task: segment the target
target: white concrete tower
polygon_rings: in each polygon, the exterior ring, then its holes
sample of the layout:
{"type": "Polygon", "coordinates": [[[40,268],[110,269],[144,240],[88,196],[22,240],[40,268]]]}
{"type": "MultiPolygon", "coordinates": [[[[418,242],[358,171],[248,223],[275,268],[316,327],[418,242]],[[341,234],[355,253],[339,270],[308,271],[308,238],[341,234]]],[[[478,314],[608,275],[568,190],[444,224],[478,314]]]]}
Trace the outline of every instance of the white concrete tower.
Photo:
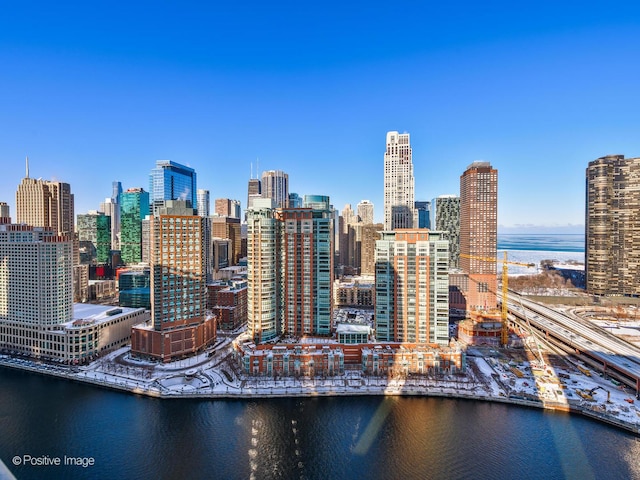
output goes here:
{"type": "Polygon", "coordinates": [[[414,198],[414,179],[412,159],[412,150],[410,144],[410,137],[408,133],[400,134],[396,131],[389,131],[386,138],[386,149],[384,157],[384,229],[388,231],[400,228],[413,228],[415,203],[414,198]]]}

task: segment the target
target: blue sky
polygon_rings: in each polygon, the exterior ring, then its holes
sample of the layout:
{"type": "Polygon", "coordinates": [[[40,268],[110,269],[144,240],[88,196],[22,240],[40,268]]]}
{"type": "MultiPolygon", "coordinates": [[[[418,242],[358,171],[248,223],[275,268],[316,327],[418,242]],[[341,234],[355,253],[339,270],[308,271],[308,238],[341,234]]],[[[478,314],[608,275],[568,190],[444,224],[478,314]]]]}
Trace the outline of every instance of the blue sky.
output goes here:
{"type": "Polygon", "coordinates": [[[367,198],[375,204],[376,218],[382,220],[383,158],[387,130],[411,133],[417,201],[459,191],[459,175],[475,160],[490,161],[499,172],[499,224],[508,227],[535,225],[562,232],[584,223],[584,171],[589,161],[611,153],[640,157],[640,61],[640,5],[636,2],[516,2],[434,2],[266,2],[160,2],[24,2],[4,6],[0,21],[0,201],[7,201],[15,214],[15,191],[24,173],[24,157],[29,155],[31,176],[70,182],[76,198],[76,214],[95,208],[110,194],[112,180],[120,180],[125,188],[148,185],[148,174],[158,159],[169,159],[196,168],[199,188],[210,189],[212,198],[238,198],[244,207],[251,163],[259,159],[260,169],[281,169],[290,174],[290,189],[300,194],[328,194],[337,209],[367,198]]]}

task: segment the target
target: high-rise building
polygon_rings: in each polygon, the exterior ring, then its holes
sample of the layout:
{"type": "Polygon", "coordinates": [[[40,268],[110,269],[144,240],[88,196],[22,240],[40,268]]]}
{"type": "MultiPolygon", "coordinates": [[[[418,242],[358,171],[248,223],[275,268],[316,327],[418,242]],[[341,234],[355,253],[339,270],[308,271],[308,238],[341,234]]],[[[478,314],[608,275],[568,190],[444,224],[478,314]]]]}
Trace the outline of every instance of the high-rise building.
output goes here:
{"type": "MultiPolygon", "coordinates": [[[[120,223],[120,204],[116,202],[113,198],[105,198],[105,201],[100,204],[100,209],[99,211],[103,213],[111,219],[111,225],[110,229],[111,233],[111,243],[112,249],[119,249],[120,223]]],[[[120,198],[119,194],[118,198],[120,198]]]]}
{"type": "Polygon", "coordinates": [[[247,206],[247,210],[252,206],[255,199],[262,198],[262,190],[261,183],[260,179],[256,178],[251,178],[248,182],[247,206]]]}
{"type": "Polygon", "coordinates": [[[346,204],[342,211],[340,218],[338,252],[339,250],[339,261],[342,266],[356,268],[359,260],[356,256],[356,229],[355,227],[358,222],[358,218],[352,209],[350,204],[346,204]]]}
{"type": "Polygon", "coordinates": [[[383,230],[383,224],[379,223],[377,224],[365,224],[361,226],[360,267],[360,274],[374,276],[375,274],[375,258],[376,242],[381,239],[381,233],[383,230]]]}
{"type": "Polygon", "coordinates": [[[414,179],[412,159],[412,150],[410,144],[410,137],[408,133],[400,134],[396,131],[389,131],[386,137],[386,150],[384,156],[384,222],[385,230],[392,230],[402,228],[414,228],[414,207],[415,203],[414,196],[414,179]]]}
{"type": "Polygon", "coordinates": [[[104,264],[109,262],[111,247],[111,218],[103,213],[96,211],[90,211],[86,214],[81,214],[77,215],[77,224],[78,240],[81,242],[90,242],[95,250],[95,258],[92,259],[92,263],[104,264]]]}
{"type": "Polygon", "coordinates": [[[374,207],[373,203],[368,200],[363,200],[357,204],[357,215],[360,223],[367,224],[374,224],[374,207]]]}
{"type": "Polygon", "coordinates": [[[202,217],[208,217],[210,214],[210,194],[209,190],[203,189],[197,189],[197,201],[196,205],[197,209],[197,214],[202,217]]]}
{"type": "Polygon", "coordinates": [[[309,335],[329,335],[333,297],[332,290],[333,284],[332,280],[333,266],[331,209],[328,196],[305,196],[302,209],[276,209],[275,217],[280,222],[279,241],[279,249],[281,257],[278,284],[283,302],[280,311],[280,320],[283,333],[294,337],[309,335]]]}
{"type": "Polygon", "coordinates": [[[240,219],[231,217],[210,217],[211,229],[211,238],[216,238],[229,239],[231,242],[231,250],[229,254],[230,265],[236,265],[240,262],[242,244],[240,219]]]}
{"type": "Polygon", "coordinates": [[[479,310],[497,308],[497,277],[496,262],[484,259],[495,259],[497,254],[497,202],[498,174],[497,170],[492,168],[489,162],[473,162],[460,177],[460,268],[469,275],[469,289],[466,295],[467,305],[467,310],[479,310]]]}
{"type": "Polygon", "coordinates": [[[239,200],[235,200],[226,198],[219,198],[215,200],[215,211],[216,215],[224,217],[228,217],[240,219],[241,217],[241,205],[239,200]]]}
{"type": "Polygon", "coordinates": [[[415,201],[415,210],[417,217],[417,224],[416,228],[430,228],[430,201],[415,201]]]}
{"type": "Polygon", "coordinates": [[[7,224],[11,223],[10,213],[10,209],[9,205],[5,202],[0,202],[0,224],[7,224]]]}
{"type": "Polygon", "coordinates": [[[445,232],[449,241],[450,255],[450,268],[459,268],[460,240],[460,197],[453,195],[441,195],[431,201],[430,209],[431,211],[431,229],[445,232]]]}
{"type": "Polygon", "coordinates": [[[22,223],[36,227],[51,227],[57,232],[63,234],[74,234],[74,198],[68,183],[29,178],[28,158],[27,160],[26,176],[18,187],[16,195],[16,215],[17,223],[22,223]]]}
{"type": "Polygon", "coordinates": [[[277,239],[278,223],[274,215],[273,200],[268,199],[257,199],[249,205],[247,212],[247,263],[248,285],[247,305],[248,323],[248,332],[255,343],[261,343],[275,339],[280,335],[281,329],[278,320],[279,299],[278,294],[278,273],[277,269],[279,256],[277,239]]]}
{"type": "Polygon", "coordinates": [[[75,270],[82,266],[88,272],[88,265],[73,265],[74,247],[71,236],[58,234],[52,227],[34,227],[22,224],[0,224],[0,328],[0,350],[12,351],[38,359],[68,363],[86,362],[128,342],[130,338],[129,329],[132,325],[149,318],[144,309],[115,308],[107,306],[73,304],[75,276],[75,270]]]}
{"type": "Polygon", "coordinates": [[[314,309],[313,334],[330,335],[332,309],[333,305],[333,258],[334,246],[333,209],[328,196],[318,195],[304,195],[303,207],[312,209],[313,235],[312,244],[313,248],[312,263],[313,284],[312,289],[312,294],[314,301],[314,309]]]}
{"type": "Polygon", "coordinates": [[[177,358],[197,353],[215,341],[215,319],[206,315],[206,290],[202,230],[203,217],[197,216],[189,201],[166,200],[163,206],[158,206],[157,213],[152,220],[153,226],[151,278],[151,311],[152,329],[141,327],[134,327],[132,331],[132,354],[154,358],[167,362],[177,358]]]}
{"type": "Polygon", "coordinates": [[[122,185],[120,181],[112,181],[112,192],[111,203],[115,204],[110,213],[103,210],[105,214],[111,216],[111,221],[112,249],[119,249],[120,227],[120,203],[123,190],[122,185]]]}
{"type": "Polygon", "coordinates": [[[280,170],[269,170],[263,172],[261,182],[262,196],[266,198],[270,198],[274,200],[275,208],[285,207],[289,199],[289,193],[288,174],[280,170]]]}
{"type": "Polygon", "coordinates": [[[346,225],[353,225],[357,223],[358,222],[358,218],[356,214],[354,212],[351,206],[351,204],[346,204],[342,211],[342,216],[346,225]]]}
{"type": "Polygon", "coordinates": [[[640,296],[640,218],[637,213],[640,208],[640,158],[626,158],[622,155],[608,155],[590,162],[586,170],[586,200],[585,257],[586,291],[596,295],[621,295],[640,296]]]}
{"type": "Polygon", "coordinates": [[[150,178],[149,199],[154,210],[163,206],[163,201],[168,200],[184,200],[190,203],[191,208],[196,208],[197,204],[197,184],[196,173],[194,169],[169,160],[157,160],[156,167],[151,170],[150,178]]]}
{"type": "Polygon", "coordinates": [[[115,203],[119,203],[120,199],[120,195],[124,192],[123,191],[122,185],[120,181],[113,181],[112,184],[112,194],[111,198],[113,199],[115,203]]]}
{"type": "Polygon", "coordinates": [[[53,326],[73,319],[73,242],[69,235],[61,235],[52,227],[36,227],[28,225],[18,225],[6,224],[0,226],[0,256],[3,260],[0,264],[0,320],[23,325],[30,325],[36,328],[53,326]]]}
{"type": "Polygon", "coordinates": [[[376,295],[375,310],[376,338],[380,341],[389,341],[419,343],[435,343],[446,346],[449,341],[448,321],[449,317],[448,243],[442,232],[436,232],[425,229],[400,229],[392,232],[382,232],[382,239],[376,242],[376,295]]]}
{"type": "Polygon", "coordinates": [[[248,211],[248,240],[247,257],[248,279],[248,313],[249,331],[255,342],[263,342],[271,340],[282,334],[297,337],[305,335],[329,335],[331,323],[333,276],[333,211],[326,196],[304,196],[303,208],[273,208],[273,199],[265,198],[256,202],[248,211]]]}
{"type": "Polygon", "coordinates": [[[289,195],[287,207],[290,208],[302,208],[302,204],[303,200],[297,193],[289,193],[289,195]]]}
{"type": "Polygon", "coordinates": [[[142,261],[142,222],[149,213],[149,193],[140,188],[130,188],[121,195],[121,229],[120,248],[122,261],[127,264],[138,263],[142,261]]]}
{"type": "Polygon", "coordinates": [[[146,215],[141,222],[141,263],[151,264],[152,233],[152,221],[153,217],[150,215],[146,215]]]}

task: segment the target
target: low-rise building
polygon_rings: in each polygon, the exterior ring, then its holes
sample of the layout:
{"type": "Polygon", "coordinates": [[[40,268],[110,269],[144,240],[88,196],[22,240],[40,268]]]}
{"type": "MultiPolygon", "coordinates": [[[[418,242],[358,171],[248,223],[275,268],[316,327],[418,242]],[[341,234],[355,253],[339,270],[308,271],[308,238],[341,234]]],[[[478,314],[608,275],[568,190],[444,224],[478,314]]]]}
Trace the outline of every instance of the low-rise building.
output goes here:
{"type": "Polygon", "coordinates": [[[89,301],[104,301],[116,298],[117,292],[117,288],[115,280],[89,280],[89,301]]]}
{"type": "Polygon", "coordinates": [[[447,347],[436,344],[404,344],[396,343],[338,344],[334,342],[329,343],[263,344],[257,345],[249,340],[239,338],[234,343],[234,357],[243,373],[250,376],[338,376],[344,374],[345,364],[360,369],[365,375],[375,375],[390,376],[433,373],[437,374],[465,372],[466,368],[466,355],[460,345],[454,342],[447,347]]]}
{"type": "Polygon", "coordinates": [[[365,346],[362,350],[362,371],[367,374],[389,376],[434,373],[456,373],[466,371],[466,356],[462,349],[457,345],[447,347],[434,344],[378,344],[365,346]]]}
{"type": "Polygon", "coordinates": [[[500,312],[496,310],[494,311],[471,311],[468,318],[458,323],[458,340],[467,345],[484,345],[499,346],[501,341],[502,322],[500,312]]]}
{"type": "Polygon", "coordinates": [[[365,324],[351,323],[341,323],[336,326],[336,335],[339,343],[344,344],[365,344],[370,342],[370,338],[372,334],[372,330],[371,326],[365,324]]]}
{"type": "Polygon", "coordinates": [[[309,377],[342,375],[344,371],[344,353],[341,346],[335,345],[300,344],[256,345],[250,342],[246,343],[234,342],[235,349],[234,355],[244,373],[253,376],[300,376],[309,377]]]}
{"type": "Polygon", "coordinates": [[[63,363],[86,363],[110,351],[124,346],[130,342],[132,326],[150,319],[150,313],[144,309],[129,308],[76,303],[73,307],[73,320],[48,327],[33,325],[26,325],[10,321],[0,322],[0,350],[12,354],[21,354],[32,358],[63,363]]]}

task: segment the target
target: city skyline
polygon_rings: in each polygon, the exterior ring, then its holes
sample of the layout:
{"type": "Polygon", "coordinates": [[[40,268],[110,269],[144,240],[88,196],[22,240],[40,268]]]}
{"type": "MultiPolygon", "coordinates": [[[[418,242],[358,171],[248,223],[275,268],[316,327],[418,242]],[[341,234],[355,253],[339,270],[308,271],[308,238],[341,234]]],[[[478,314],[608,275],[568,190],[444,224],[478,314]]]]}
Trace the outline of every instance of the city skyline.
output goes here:
{"type": "Polygon", "coordinates": [[[0,78],[4,114],[0,122],[5,138],[0,147],[0,158],[5,169],[0,187],[15,219],[15,190],[23,175],[25,155],[30,157],[32,177],[70,183],[76,199],[76,214],[99,208],[117,179],[126,188],[147,187],[147,174],[157,160],[168,159],[196,169],[199,187],[209,190],[213,198],[245,198],[250,171],[282,170],[289,174],[291,193],[329,195],[336,210],[368,198],[375,206],[375,221],[382,221],[384,133],[395,130],[412,134],[416,200],[429,200],[443,194],[458,194],[459,176],[472,161],[488,161],[502,173],[498,193],[498,225],[507,226],[530,224],[560,228],[567,225],[584,225],[584,170],[590,161],[609,154],[637,156],[638,109],[640,101],[634,90],[640,6],[632,4],[606,9],[587,4],[576,10],[549,2],[537,3],[534,11],[512,10],[503,1],[490,5],[427,6],[410,3],[402,8],[404,27],[388,37],[388,10],[374,3],[365,8],[299,5],[284,7],[246,3],[215,8],[185,3],[178,12],[159,5],[130,7],[125,17],[116,11],[93,15],[81,4],[53,11],[48,7],[12,5],[0,23],[0,58],[9,74],[0,78]]]}

